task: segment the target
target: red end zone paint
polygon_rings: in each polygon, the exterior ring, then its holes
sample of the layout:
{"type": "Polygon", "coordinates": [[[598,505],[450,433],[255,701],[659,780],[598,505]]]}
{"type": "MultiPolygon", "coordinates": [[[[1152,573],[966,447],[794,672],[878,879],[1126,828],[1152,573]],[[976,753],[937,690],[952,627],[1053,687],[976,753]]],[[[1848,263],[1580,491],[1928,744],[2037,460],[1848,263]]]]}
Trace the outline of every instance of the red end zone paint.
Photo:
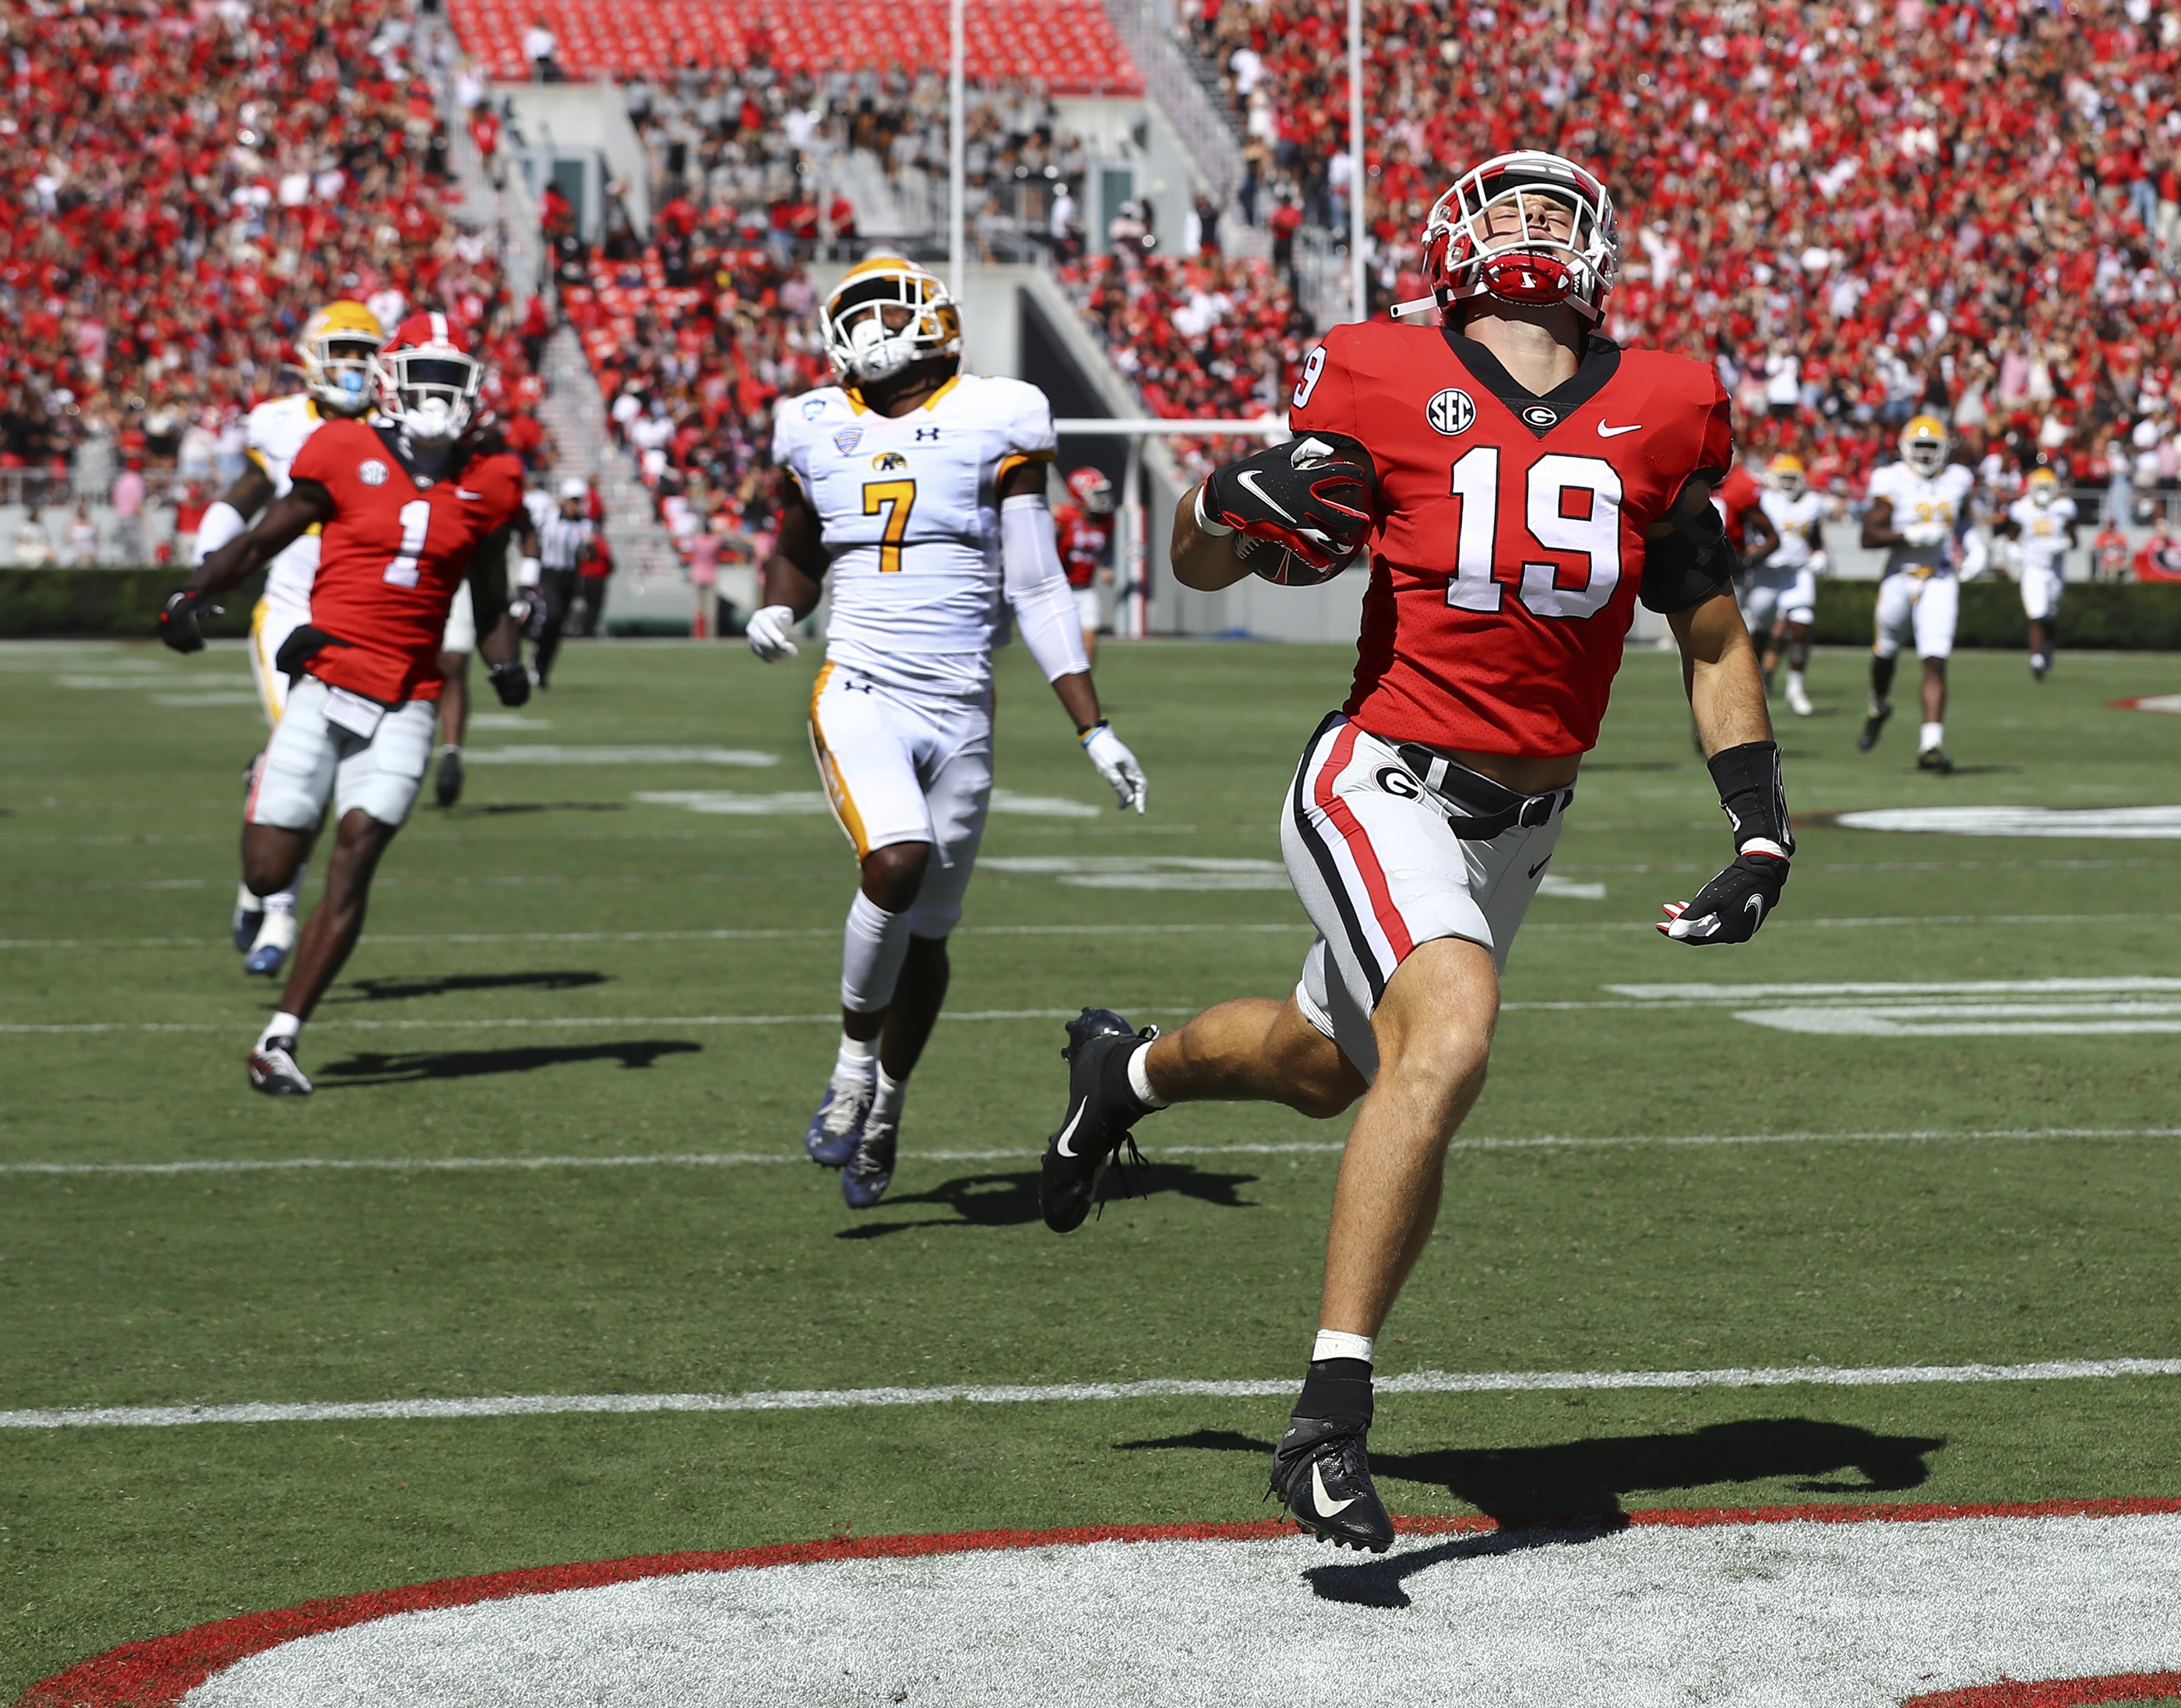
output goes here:
{"type": "MultiPolygon", "coordinates": [[[[228,1666],[287,1642],[402,1613],[665,1576],[793,1564],[1098,1543],[1267,1540],[1295,1533],[1284,1520],[1245,1523],[1095,1527],[1037,1531],[1005,1530],[831,1540],[723,1551],[692,1551],[490,1573],[315,1601],[284,1609],[240,1616],[113,1649],[33,1686],[18,1700],[14,1708],[172,1708],[185,1693],[228,1666]]],[[[1833,1505],[1637,1511],[1617,1521],[1629,1526],[1713,1527],[1786,1523],[1921,1523],[1971,1518],[2112,1517],[2181,1512],[2181,1499],[2126,1498],[1972,1505],[1908,1504],[1833,1505]]],[[[1903,1708],[2065,1708],[2181,1689],[2181,1673],[2001,1685],[1916,1699],[1903,1708]],[[2090,1690],[2106,1694],[2020,1694],[2090,1690]]],[[[1403,1535],[1438,1535],[1486,1532],[1499,1528],[1494,1519],[1471,1516],[1395,1518],[1403,1535]]],[[[1579,1517],[1549,1522],[1571,1528],[1595,1528],[1599,1519],[1579,1517]]]]}
{"type": "Polygon", "coordinates": [[[2150,1674],[2115,1675],[2103,1678],[2026,1682],[2006,1680],[1996,1684],[1908,1699],[1902,1708],[2079,1708],[2079,1705],[2140,1701],[2181,1694],[2181,1672],[2150,1674]]]}

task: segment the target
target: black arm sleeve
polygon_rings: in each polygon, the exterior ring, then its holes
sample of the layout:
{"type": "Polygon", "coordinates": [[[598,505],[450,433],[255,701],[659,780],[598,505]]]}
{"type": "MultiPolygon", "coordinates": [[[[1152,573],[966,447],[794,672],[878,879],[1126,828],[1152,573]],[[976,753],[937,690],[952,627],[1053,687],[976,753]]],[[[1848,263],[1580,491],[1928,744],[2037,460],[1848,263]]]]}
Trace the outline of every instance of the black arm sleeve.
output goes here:
{"type": "Polygon", "coordinates": [[[1672,534],[1648,543],[1639,597],[1645,607],[1665,615],[1678,613],[1706,601],[1730,584],[1739,565],[1737,556],[1726,537],[1724,521],[1714,507],[1707,503],[1692,520],[1677,525],[1672,534]]]}
{"type": "Polygon", "coordinates": [[[493,532],[480,542],[473,554],[467,572],[471,587],[477,633],[481,639],[492,632],[508,603],[507,554],[514,526],[511,522],[493,532]]]}

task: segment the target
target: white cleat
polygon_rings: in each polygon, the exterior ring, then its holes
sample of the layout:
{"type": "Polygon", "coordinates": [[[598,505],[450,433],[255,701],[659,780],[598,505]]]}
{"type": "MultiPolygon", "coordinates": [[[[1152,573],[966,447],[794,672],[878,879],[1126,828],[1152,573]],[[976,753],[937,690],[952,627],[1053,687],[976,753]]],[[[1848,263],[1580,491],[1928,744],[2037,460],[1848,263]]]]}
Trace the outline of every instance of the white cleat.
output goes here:
{"type": "Polygon", "coordinates": [[[296,1063],[292,1054],[297,1040],[283,1037],[267,1039],[262,1046],[252,1050],[247,1060],[247,1072],[251,1088],[264,1094],[275,1096],[310,1095],[314,1088],[296,1063]]]}
{"type": "Polygon", "coordinates": [[[1807,694],[1799,685],[1790,683],[1786,692],[1786,701],[1792,711],[1798,716],[1811,716],[1814,713],[1814,706],[1807,694]]]}

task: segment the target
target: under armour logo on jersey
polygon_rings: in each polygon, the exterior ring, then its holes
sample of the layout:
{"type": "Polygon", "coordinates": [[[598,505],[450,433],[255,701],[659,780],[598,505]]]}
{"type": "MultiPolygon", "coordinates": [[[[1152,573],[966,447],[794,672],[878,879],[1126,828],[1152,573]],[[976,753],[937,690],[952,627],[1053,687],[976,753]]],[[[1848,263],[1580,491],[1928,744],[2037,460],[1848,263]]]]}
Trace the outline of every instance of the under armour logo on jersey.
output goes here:
{"type": "Polygon", "coordinates": [[[1472,399],[1466,391],[1457,388],[1446,388],[1438,392],[1431,398],[1426,407],[1427,421],[1437,432],[1444,435],[1457,435],[1467,430],[1476,419],[1476,407],[1472,399]]]}
{"type": "Polygon", "coordinates": [[[367,486],[376,487],[384,484],[389,477],[389,471],[386,464],[376,459],[367,459],[359,466],[358,477],[367,486]]]}
{"type": "Polygon", "coordinates": [[[1521,412],[1521,420],[1534,428],[1543,429],[1556,426],[1560,417],[1557,410],[1542,403],[1525,407],[1521,412]]]}
{"type": "Polygon", "coordinates": [[[914,440],[919,443],[939,441],[941,429],[936,427],[918,427],[914,431],[914,440]]]}

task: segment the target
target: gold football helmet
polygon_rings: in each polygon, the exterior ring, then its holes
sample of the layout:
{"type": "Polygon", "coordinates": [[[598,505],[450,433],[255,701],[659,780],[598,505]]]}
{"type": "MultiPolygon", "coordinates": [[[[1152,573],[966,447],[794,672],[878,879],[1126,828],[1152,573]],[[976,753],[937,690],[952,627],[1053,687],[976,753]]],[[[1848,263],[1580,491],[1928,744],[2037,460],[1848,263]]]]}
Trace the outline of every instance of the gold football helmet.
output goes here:
{"type": "Polygon", "coordinates": [[[1945,464],[1949,437],[1945,425],[1935,416],[1921,412],[1909,421],[1901,433],[1898,443],[1902,459],[1914,471],[1927,477],[1937,473],[1945,464]]]}
{"type": "Polygon", "coordinates": [[[384,341],[384,332],[370,310],[357,301],[340,299],[311,315],[295,344],[307,390],[326,412],[339,416],[360,416],[373,405],[373,360],[384,341]]]}
{"type": "Polygon", "coordinates": [[[916,361],[936,356],[959,358],[964,346],[959,310],[941,281],[914,262],[894,257],[876,257],[853,266],[820,307],[820,328],[831,364],[842,384],[852,386],[886,379],[916,361]]]}
{"type": "Polygon", "coordinates": [[[1798,496],[1807,489],[1807,473],[1802,460],[1791,454],[1782,453],[1774,456],[1768,464],[1767,477],[1773,488],[1790,497],[1798,496]]]}

